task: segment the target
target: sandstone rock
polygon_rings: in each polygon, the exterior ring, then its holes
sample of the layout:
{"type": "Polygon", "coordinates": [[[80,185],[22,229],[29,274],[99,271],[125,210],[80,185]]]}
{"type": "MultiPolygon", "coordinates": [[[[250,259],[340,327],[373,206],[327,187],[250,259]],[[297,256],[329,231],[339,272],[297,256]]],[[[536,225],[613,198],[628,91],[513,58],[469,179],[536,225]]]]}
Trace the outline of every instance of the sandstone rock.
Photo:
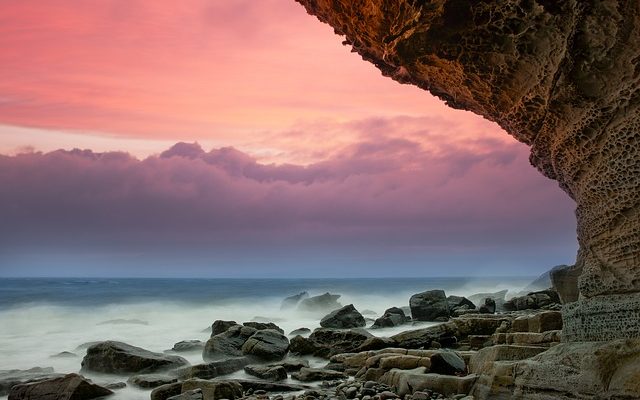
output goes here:
{"type": "Polygon", "coordinates": [[[280,360],[286,355],[289,347],[289,340],[281,332],[274,330],[267,329],[258,331],[251,336],[242,346],[242,353],[264,360],[280,360]]]}
{"type": "Polygon", "coordinates": [[[481,305],[485,303],[485,299],[489,298],[495,301],[496,305],[496,311],[500,311],[503,309],[502,306],[504,304],[506,295],[508,293],[508,289],[490,293],[479,293],[469,296],[468,299],[475,304],[481,305]]]}
{"type": "Polygon", "coordinates": [[[258,322],[253,321],[249,322],[244,322],[243,325],[246,326],[251,327],[257,330],[267,330],[265,329],[275,330],[283,334],[284,334],[284,330],[278,326],[274,323],[270,322],[258,322]]]}
{"type": "Polygon", "coordinates": [[[328,312],[343,307],[337,300],[342,296],[338,295],[334,295],[329,293],[325,293],[325,294],[317,296],[310,297],[302,300],[298,305],[298,310],[312,312],[328,312]]]}
{"type": "Polygon", "coordinates": [[[301,292],[301,293],[287,297],[282,301],[280,309],[282,310],[295,308],[299,303],[301,301],[309,297],[309,294],[305,291],[301,292]]]}
{"type": "Polygon", "coordinates": [[[523,296],[515,297],[505,302],[503,306],[508,311],[535,309],[539,309],[546,306],[559,303],[559,298],[556,292],[552,290],[543,290],[545,291],[533,292],[523,296]]]}
{"type": "Polygon", "coordinates": [[[276,367],[280,366],[284,368],[288,372],[294,372],[299,370],[304,367],[309,367],[309,363],[308,360],[300,359],[287,359],[282,361],[268,364],[267,367],[276,367]]]}
{"type": "Polygon", "coordinates": [[[410,349],[414,349],[428,347],[435,341],[442,343],[452,344],[457,341],[456,336],[458,331],[455,323],[449,322],[420,329],[401,332],[390,337],[396,342],[398,347],[410,349]]]}
{"type": "Polygon", "coordinates": [[[357,352],[372,350],[378,350],[387,348],[392,347],[397,347],[397,343],[394,339],[386,337],[372,337],[365,340],[359,347],[354,350],[357,352]]]}
{"type": "Polygon", "coordinates": [[[187,340],[178,342],[173,346],[172,350],[176,352],[202,351],[204,349],[205,343],[199,340],[187,340]]]}
{"type": "Polygon", "coordinates": [[[211,337],[215,336],[226,331],[233,326],[238,325],[235,321],[216,320],[212,325],[211,330],[211,337]]]}
{"type": "Polygon", "coordinates": [[[247,374],[263,379],[271,380],[275,381],[287,379],[288,375],[286,369],[282,366],[273,366],[253,365],[249,365],[243,368],[247,374]]]}
{"type": "Polygon", "coordinates": [[[478,351],[471,356],[469,363],[469,372],[482,376],[488,372],[492,367],[492,364],[497,361],[517,361],[527,359],[535,356],[547,350],[544,348],[531,346],[511,345],[494,345],[496,346],[487,347],[478,351]]]}
{"type": "Polygon", "coordinates": [[[241,398],[243,394],[243,389],[240,383],[232,381],[225,381],[221,380],[217,381],[213,381],[197,379],[191,379],[182,383],[182,393],[193,390],[198,389],[202,391],[203,400],[217,400],[224,399],[233,400],[241,398]]]}
{"type": "Polygon", "coordinates": [[[203,360],[212,360],[237,356],[242,356],[243,354],[241,349],[244,344],[257,330],[254,328],[238,325],[234,325],[223,332],[211,337],[206,343],[203,352],[203,360]]]}
{"type": "Polygon", "coordinates": [[[379,361],[379,366],[380,368],[388,370],[396,368],[397,369],[409,370],[414,369],[420,367],[425,367],[428,372],[431,366],[431,359],[428,357],[423,357],[407,355],[387,355],[389,356],[382,357],[379,361]]]}
{"type": "Polygon", "coordinates": [[[479,308],[479,313],[484,314],[494,314],[496,311],[496,303],[494,299],[490,298],[485,298],[483,303],[479,308]]]}
{"type": "Polygon", "coordinates": [[[143,374],[141,375],[135,375],[129,378],[127,382],[132,385],[141,388],[146,389],[150,389],[155,388],[160,386],[177,382],[179,379],[165,375],[155,374],[143,374]]]}
{"type": "Polygon", "coordinates": [[[555,311],[545,311],[532,315],[522,316],[513,321],[512,330],[514,332],[528,332],[541,333],[543,332],[562,329],[562,316],[561,312],[555,311]]]}
{"type": "Polygon", "coordinates": [[[299,391],[310,388],[310,386],[301,385],[279,382],[272,382],[251,380],[239,379],[232,380],[242,385],[244,391],[252,390],[253,391],[262,390],[266,392],[284,392],[299,391]]]}
{"type": "Polygon", "coordinates": [[[8,396],[8,400],[79,400],[92,399],[107,396],[114,393],[110,390],[95,384],[81,376],[76,374],[69,374],[62,377],[58,377],[44,380],[37,382],[19,384],[11,387],[8,396]]]}
{"type": "Polygon", "coordinates": [[[324,380],[330,380],[341,379],[346,378],[346,375],[342,372],[324,369],[310,368],[302,368],[301,370],[293,374],[292,373],[292,378],[303,382],[319,381],[324,380]]]}
{"type": "Polygon", "coordinates": [[[443,290],[432,290],[413,295],[410,299],[410,305],[412,317],[414,320],[425,321],[434,321],[442,319],[448,319],[450,314],[447,299],[443,290]]]}
{"type": "Polygon", "coordinates": [[[328,328],[318,328],[307,338],[303,338],[299,336],[295,337],[291,340],[291,352],[296,354],[309,355],[315,355],[321,357],[329,357],[336,354],[352,352],[359,348],[365,341],[374,336],[362,329],[341,330],[328,328]]]}
{"type": "Polygon", "coordinates": [[[356,310],[352,303],[337,310],[333,311],[320,320],[320,325],[325,328],[345,329],[362,327],[366,325],[364,317],[356,310]]]}
{"type": "Polygon", "coordinates": [[[401,370],[395,369],[387,372],[380,378],[380,382],[384,383],[397,389],[397,394],[402,397],[416,391],[433,391],[448,396],[464,393],[469,393],[477,378],[477,375],[468,375],[463,377],[442,375],[430,373],[427,373],[425,367],[421,367],[413,370],[401,370]]]}
{"type": "Polygon", "coordinates": [[[558,268],[551,271],[550,275],[550,279],[552,282],[553,289],[557,292],[562,304],[571,303],[577,301],[579,297],[578,282],[579,277],[582,272],[582,268],[578,266],[563,266],[563,268],[558,268]]]}
{"type": "Polygon", "coordinates": [[[189,364],[188,361],[181,357],[151,352],[147,350],[120,342],[112,341],[107,341],[93,345],[87,349],[87,353],[81,363],[83,370],[106,373],[147,373],[176,368],[189,364]]]}

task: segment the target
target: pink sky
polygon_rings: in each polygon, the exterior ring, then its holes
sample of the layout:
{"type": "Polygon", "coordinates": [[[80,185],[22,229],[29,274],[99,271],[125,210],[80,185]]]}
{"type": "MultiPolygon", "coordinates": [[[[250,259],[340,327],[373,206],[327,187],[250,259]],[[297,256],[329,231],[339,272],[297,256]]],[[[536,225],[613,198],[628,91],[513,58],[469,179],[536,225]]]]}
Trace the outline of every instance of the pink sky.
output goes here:
{"type": "Polygon", "coordinates": [[[0,89],[0,151],[8,154],[23,146],[33,146],[37,149],[71,148],[80,145],[101,150],[126,150],[142,156],[158,151],[177,141],[198,141],[208,146],[236,146],[263,159],[308,163],[357,140],[349,124],[362,119],[403,115],[435,119],[442,134],[456,140],[487,135],[506,141],[512,139],[500,133],[500,128],[469,113],[452,110],[422,90],[383,78],[375,67],[351,53],[329,26],[320,23],[294,1],[276,0],[217,1],[195,0],[178,4],[174,1],[104,0],[77,3],[63,0],[5,2],[0,19],[0,73],[3,77],[0,89]],[[446,128],[449,121],[455,121],[460,130],[450,133],[446,128]],[[9,126],[35,127],[39,130],[17,130],[9,126]]]}
{"type": "Polygon", "coordinates": [[[94,264],[94,274],[109,274],[116,264],[126,273],[171,275],[177,260],[213,277],[226,265],[238,266],[237,274],[269,275],[270,271],[306,275],[387,275],[390,267],[398,275],[535,274],[555,264],[573,262],[576,249],[572,202],[559,188],[528,165],[528,149],[504,133],[497,125],[470,113],[451,109],[425,91],[384,78],[376,68],[351,52],[329,28],[309,15],[293,0],[176,1],[160,0],[25,0],[3,2],[0,18],[0,221],[0,275],[51,274],[45,265],[60,265],[60,273],[75,274],[94,264]],[[300,265],[317,265],[321,270],[302,271],[300,265]]]}

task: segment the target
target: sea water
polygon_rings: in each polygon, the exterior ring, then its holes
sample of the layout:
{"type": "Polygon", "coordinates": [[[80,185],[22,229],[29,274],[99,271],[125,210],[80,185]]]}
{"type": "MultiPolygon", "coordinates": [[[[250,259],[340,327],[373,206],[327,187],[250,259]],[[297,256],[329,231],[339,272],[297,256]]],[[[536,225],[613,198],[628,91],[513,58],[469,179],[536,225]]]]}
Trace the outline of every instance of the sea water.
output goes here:
{"type": "MultiPolygon", "coordinates": [[[[328,292],[341,295],[339,302],[344,305],[353,304],[360,312],[371,311],[376,315],[364,315],[375,319],[391,306],[407,306],[411,295],[425,290],[442,289],[449,295],[465,295],[509,289],[516,293],[530,282],[531,278],[378,278],[346,279],[157,279],[13,278],[0,280],[0,370],[52,367],[59,373],[79,372],[81,360],[86,350],[82,345],[93,341],[116,340],[157,352],[171,349],[176,342],[195,339],[206,341],[210,334],[208,330],[214,320],[255,321],[273,321],[287,333],[298,328],[317,328],[322,315],[302,312],[292,309],[280,310],[283,298],[305,291],[312,296],[328,292]],[[54,356],[65,351],[75,354],[67,357],[54,356]]],[[[118,391],[112,399],[148,399],[150,392],[129,388],[118,391]]],[[[430,325],[422,324],[369,331],[376,336],[388,336],[401,331],[430,325]]],[[[102,376],[84,373],[98,383],[126,381],[126,377],[102,376]]],[[[179,353],[193,364],[203,363],[200,352],[179,353]]]]}

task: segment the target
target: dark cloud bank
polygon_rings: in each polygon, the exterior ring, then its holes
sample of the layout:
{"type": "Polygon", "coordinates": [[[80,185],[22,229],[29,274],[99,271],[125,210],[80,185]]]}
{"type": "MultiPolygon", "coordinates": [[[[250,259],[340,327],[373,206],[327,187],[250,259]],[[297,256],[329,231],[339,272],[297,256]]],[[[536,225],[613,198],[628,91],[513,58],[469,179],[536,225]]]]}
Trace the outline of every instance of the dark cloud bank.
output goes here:
{"type": "Polygon", "coordinates": [[[248,155],[231,147],[205,151],[197,144],[180,143],[159,155],[140,160],[121,152],[95,153],[88,150],[59,151],[0,157],[0,275],[147,275],[170,276],[424,276],[534,274],[552,265],[573,260],[576,248],[573,204],[559,188],[528,165],[524,145],[487,142],[429,150],[424,144],[403,139],[384,139],[349,146],[327,160],[306,166],[261,164],[248,155]]]}

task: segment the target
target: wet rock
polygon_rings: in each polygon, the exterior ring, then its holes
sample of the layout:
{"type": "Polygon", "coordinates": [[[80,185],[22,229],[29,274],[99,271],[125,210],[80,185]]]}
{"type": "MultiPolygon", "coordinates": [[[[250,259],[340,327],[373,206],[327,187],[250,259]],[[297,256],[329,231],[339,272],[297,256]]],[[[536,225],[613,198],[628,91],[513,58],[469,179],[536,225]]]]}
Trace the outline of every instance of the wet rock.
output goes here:
{"type": "Polygon", "coordinates": [[[408,320],[403,310],[397,307],[393,307],[386,310],[382,316],[374,321],[372,328],[378,328],[393,327],[401,325],[407,322],[408,320]]]}
{"type": "Polygon", "coordinates": [[[320,325],[325,328],[347,329],[352,328],[357,328],[365,326],[366,324],[364,317],[356,310],[352,303],[337,310],[333,311],[320,320],[320,325]]]}
{"type": "Polygon", "coordinates": [[[466,371],[466,363],[456,352],[449,350],[443,350],[431,356],[431,361],[430,372],[445,375],[455,375],[464,374],[466,371]]]}
{"type": "Polygon", "coordinates": [[[267,330],[265,329],[275,330],[283,334],[284,334],[284,330],[274,323],[270,322],[258,322],[252,321],[250,322],[244,322],[243,325],[246,326],[251,327],[257,330],[267,330]]]}
{"type": "Polygon", "coordinates": [[[95,384],[78,374],[69,374],[62,377],[53,378],[37,382],[19,384],[12,387],[9,392],[8,400],[79,400],[92,399],[107,396],[113,394],[111,390],[95,384]]]}
{"type": "Polygon", "coordinates": [[[302,359],[288,359],[283,361],[268,364],[269,367],[276,367],[280,366],[284,368],[288,372],[292,372],[297,371],[304,367],[309,367],[309,361],[302,359]]]}
{"type": "Polygon", "coordinates": [[[299,304],[297,308],[302,311],[317,312],[327,312],[343,307],[337,300],[342,296],[340,295],[335,295],[328,293],[326,293],[321,295],[307,298],[302,300],[299,304]]]}
{"type": "Polygon", "coordinates": [[[242,356],[243,354],[241,349],[244,344],[253,334],[257,332],[255,328],[239,325],[234,325],[223,332],[211,337],[206,343],[203,352],[203,360],[212,360],[233,357],[242,356]]]}
{"type": "Polygon", "coordinates": [[[119,390],[127,387],[127,384],[124,382],[112,382],[114,383],[110,383],[103,385],[106,388],[112,390],[119,390]]]}
{"type": "Polygon", "coordinates": [[[277,381],[287,379],[288,376],[285,368],[281,366],[273,366],[253,365],[249,365],[244,367],[244,371],[248,374],[259,378],[268,380],[277,381]]]}
{"type": "Polygon", "coordinates": [[[450,314],[447,299],[443,290],[432,290],[413,295],[410,299],[410,307],[413,320],[424,321],[435,321],[443,318],[447,320],[450,314]]]}
{"type": "Polygon", "coordinates": [[[176,352],[182,352],[201,351],[204,349],[205,343],[199,340],[186,340],[178,342],[173,346],[172,350],[176,352]]]}
{"type": "Polygon", "coordinates": [[[19,384],[40,381],[64,376],[65,375],[55,373],[53,368],[49,367],[44,368],[38,367],[37,367],[26,370],[0,370],[0,396],[6,395],[12,387],[19,384]]]}
{"type": "Polygon", "coordinates": [[[552,290],[543,290],[545,291],[533,292],[524,296],[516,297],[509,300],[504,303],[504,309],[508,311],[512,311],[534,309],[538,309],[552,305],[557,304],[559,305],[560,301],[557,293],[552,290]]]}
{"type": "Polygon", "coordinates": [[[81,364],[83,370],[106,373],[147,373],[176,368],[189,364],[188,361],[181,357],[159,353],[155,353],[141,348],[129,345],[125,343],[113,341],[107,341],[93,345],[87,349],[87,353],[83,359],[81,364]]]}
{"type": "Polygon", "coordinates": [[[302,335],[306,335],[311,333],[311,329],[302,327],[304,328],[299,328],[294,330],[289,333],[290,336],[302,335]]]}
{"type": "Polygon", "coordinates": [[[147,389],[155,388],[160,386],[177,382],[178,380],[177,378],[159,374],[143,374],[141,375],[135,375],[129,378],[127,382],[132,385],[140,388],[147,389]]]}
{"type": "Polygon", "coordinates": [[[328,357],[335,354],[352,352],[359,348],[367,339],[374,337],[370,333],[363,329],[356,329],[342,330],[327,328],[318,328],[309,336],[308,340],[313,343],[314,351],[312,354],[322,357],[328,357]]]}
{"type": "Polygon", "coordinates": [[[393,347],[397,347],[397,343],[394,339],[387,337],[372,337],[365,340],[355,351],[358,352],[373,350],[378,350],[393,347]]]}
{"type": "Polygon", "coordinates": [[[212,337],[225,332],[230,328],[234,326],[238,325],[235,321],[215,320],[211,327],[211,337],[212,337]]]}
{"type": "Polygon", "coordinates": [[[242,353],[264,360],[281,360],[286,355],[289,348],[289,339],[280,332],[268,329],[256,332],[242,345],[242,353]]]}
{"type": "Polygon", "coordinates": [[[484,300],[484,304],[482,304],[479,308],[479,313],[484,314],[494,314],[496,311],[496,303],[494,299],[490,298],[485,298],[484,300]]]}
{"type": "Polygon", "coordinates": [[[449,309],[453,311],[454,310],[461,307],[465,307],[468,309],[472,309],[476,308],[476,305],[468,299],[466,298],[467,297],[451,295],[447,297],[447,301],[449,306],[449,309]]]}
{"type": "Polygon", "coordinates": [[[182,383],[182,393],[193,390],[198,389],[202,391],[203,400],[217,400],[224,399],[233,400],[241,398],[243,394],[243,389],[240,383],[233,381],[225,381],[221,380],[217,381],[213,381],[197,379],[190,379],[182,383]]]}
{"type": "Polygon", "coordinates": [[[304,291],[296,295],[290,296],[286,298],[282,301],[280,309],[282,310],[295,308],[300,302],[301,301],[308,298],[309,296],[308,292],[304,291]]]}
{"type": "Polygon", "coordinates": [[[397,343],[397,347],[409,349],[413,349],[426,348],[430,347],[433,342],[448,344],[454,344],[457,340],[456,336],[458,333],[457,325],[453,322],[451,322],[420,329],[405,331],[390,337],[397,343]]]}
{"type": "Polygon", "coordinates": [[[485,299],[488,298],[493,299],[496,303],[496,310],[499,311],[503,310],[502,305],[504,304],[506,295],[508,293],[508,289],[496,292],[488,293],[480,293],[469,296],[468,298],[472,303],[477,304],[484,304],[485,299]]]}
{"type": "Polygon", "coordinates": [[[62,351],[64,352],[61,352],[51,356],[51,358],[73,358],[78,357],[78,355],[74,353],[66,351],[62,351]]]}
{"type": "Polygon", "coordinates": [[[300,385],[278,382],[272,382],[249,380],[240,379],[232,380],[242,385],[244,391],[252,391],[263,390],[267,392],[283,392],[300,391],[309,388],[309,386],[300,385]]]}
{"type": "Polygon", "coordinates": [[[246,357],[235,357],[222,360],[213,361],[213,362],[180,368],[172,372],[173,375],[177,376],[181,379],[199,378],[202,379],[211,379],[222,375],[226,375],[241,370],[252,361],[246,357]]]}
{"type": "Polygon", "coordinates": [[[178,383],[168,384],[157,387],[151,391],[150,400],[166,400],[171,397],[178,395],[182,392],[182,382],[176,382],[178,383]]]}
{"type": "Polygon", "coordinates": [[[189,390],[182,393],[178,395],[170,397],[166,400],[202,400],[204,399],[203,394],[201,389],[192,389],[194,390],[189,390]]]}
{"type": "Polygon", "coordinates": [[[319,381],[326,380],[344,379],[347,376],[342,372],[324,369],[310,368],[302,368],[301,370],[293,374],[292,373],[292,378],[303,382],[319,381]]]}

